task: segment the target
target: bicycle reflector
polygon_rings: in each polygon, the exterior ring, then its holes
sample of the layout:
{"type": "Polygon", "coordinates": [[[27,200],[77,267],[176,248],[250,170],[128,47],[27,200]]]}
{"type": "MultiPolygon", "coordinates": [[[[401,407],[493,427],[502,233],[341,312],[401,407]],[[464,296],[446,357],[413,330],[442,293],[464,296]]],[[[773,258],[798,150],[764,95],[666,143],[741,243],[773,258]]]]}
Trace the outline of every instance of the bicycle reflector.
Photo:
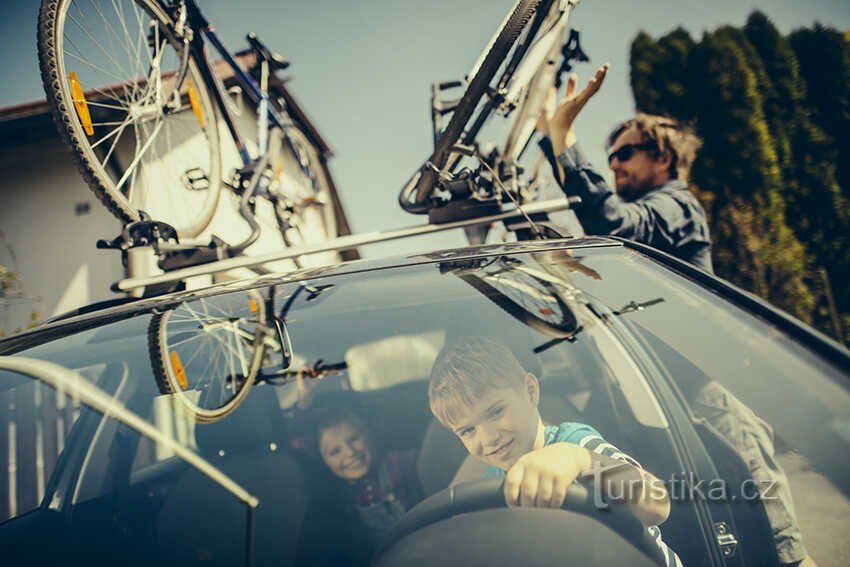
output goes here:
{"type": "Polygon", "coordinates": [[[197,92],[193,85],[189,84],[188,89],[188,93],[190,104],[196,117],[202,129],[204,126],[204,121],[203,112],[197,92]]]}
{"type": "Polygon", "coordinates": [[[94,129],[90,114],[83,90],[76,74],[74,71],[69,71],[69,79],[72,97],[77,114],[86,134],[90,136],[94,135],[94,129]]]}
{"type": "Polygon", "coordinates": [[[170,358],[175,377],[179,385],[184,389],[188,389],[188,383],[184,368],[177,352],[175,351],[170,351],[170,358]]]}

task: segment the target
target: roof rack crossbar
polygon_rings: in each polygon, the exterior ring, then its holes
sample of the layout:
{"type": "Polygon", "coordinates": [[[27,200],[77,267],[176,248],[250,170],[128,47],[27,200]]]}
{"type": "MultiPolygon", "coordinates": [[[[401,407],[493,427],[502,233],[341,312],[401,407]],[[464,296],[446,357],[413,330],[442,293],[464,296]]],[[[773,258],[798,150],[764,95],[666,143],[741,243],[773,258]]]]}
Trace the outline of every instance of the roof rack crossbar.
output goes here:
{"type": "MultiPolygon", "coordinates": [[[[374,232],[344,236],[315,244],[287,248],[278,252],[255,256],[242,256],[180,269],[152,276],[119,280],[112,285],[112,290],[118,292],[126,292],[154,285],[177,282],[193,277],[209,275],[239,268],[246,268],[296,257],[356,248],[365,245],[418,236],[473,226],[492,223],[522,216],[520,209],[513,209],[502,213],[438,224],[425,224],[382,232],[374,232]]],[[[526,214],[551,213],[571,208],[571,200],[565,197],[522,205],[526,214]]]]}

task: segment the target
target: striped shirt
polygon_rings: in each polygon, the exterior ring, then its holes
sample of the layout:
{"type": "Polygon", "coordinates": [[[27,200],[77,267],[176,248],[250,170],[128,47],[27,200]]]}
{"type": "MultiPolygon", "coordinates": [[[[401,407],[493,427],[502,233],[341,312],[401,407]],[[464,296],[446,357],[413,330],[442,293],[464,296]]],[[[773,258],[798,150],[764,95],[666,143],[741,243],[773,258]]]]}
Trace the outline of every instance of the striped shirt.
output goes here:
{"type": "MultiPolygon", "coordinates": [[[[633,458],[605,440],[598,431],[587,425],[574,422],[565,422],[557,426],[545,426],[544,431],[545,446],[560,442],[574,443],[595,453],[623,461],[642,469],[641,465],[633,458]]],[[[648,526],[648,531],[658,546],[665,560],[667,567],[683,567],[680,559],[674,551],[663,541],[660,529],[656,526],[648,526]]],[[[483,475],[488,478],[502,478],[506,476],[506,471],[495,466],[489,466],[483,475]]]]}

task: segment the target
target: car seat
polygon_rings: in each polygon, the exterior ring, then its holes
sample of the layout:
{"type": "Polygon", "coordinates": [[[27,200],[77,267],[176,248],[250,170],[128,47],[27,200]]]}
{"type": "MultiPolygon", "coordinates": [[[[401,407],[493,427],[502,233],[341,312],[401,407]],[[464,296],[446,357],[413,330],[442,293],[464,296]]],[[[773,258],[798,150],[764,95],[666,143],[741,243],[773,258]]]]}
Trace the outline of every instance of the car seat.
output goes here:
{"type": "MultiPolygon", "coordinates": [[[[308,486],[300,459],[287,450],[282,427],[275,427],[279,411],[272,388],[260,385],[254,388],[232,414],[213,424],[198,424],[196,435],[200,453],[227,475],[259,499],[259,505],[254,512],[254,564],[259,566],[295,563],[309,498],[308,486]]],[[[246,548],[246,506],[196,469],[188,468],[170,491],[158,516],[156,532],[162,555],[170,561],[184,565],[231,565],[244,563],[246,548]]]]}

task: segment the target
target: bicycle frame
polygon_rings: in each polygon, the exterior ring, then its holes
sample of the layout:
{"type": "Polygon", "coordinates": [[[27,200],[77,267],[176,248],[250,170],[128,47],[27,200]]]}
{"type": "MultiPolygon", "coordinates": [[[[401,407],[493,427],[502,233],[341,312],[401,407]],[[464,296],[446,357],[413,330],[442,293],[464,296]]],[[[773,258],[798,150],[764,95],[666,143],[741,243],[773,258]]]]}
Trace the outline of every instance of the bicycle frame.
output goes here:
{"type": "MultiPolygon", "coordinates": [[[[456,111],[468,96],[452,101],[439,100],[440,91],[463,85],[459,80],[432,85],[432,119],[434,151],[400,191],[398,201],[403,210],[417,214],[428,214],[434,223],[456,218],[454,210],[464,208],[448,206],[443,212],[441,202],[468,200],[499,202],[506,195],[516,206],[521,205],[486,162],[487,158],[479,153],[479,135],[493,114],[498,113],[506,118],[511,114],[510,132],[494,157],[500,166],[506,166],[513,171],[514,190],[516,194],[518,163],[533,137],[540,113],[546,104],[550,87],[559,85],[561,73],[571,69],[570,60],[587,61],[578,44],[578,34],[572,32],[565,43],[570,12],[581,0],[542,0],[511,51],[505,53],[504,65],[496,83],[485,84],[484,96],[464,118],[466,125],[462,131],[449,130],[455,122],[455,114],[445,131],[442,127],[442,115],[456,111]],[[475,158],[492,175],[496,188],[492,195],[476,194],[475,184],[469,181],[472,169],[459,167],[466,156],[475,158]],[[555,63],[560,51],[563,55],[563,61],[559,68],[555,63]]],[[[466,78],[478,76],[485,60],[492,54],[491,49],[504,32],[507,18],[493,36],[466,78]]],[[[520,6],[519,0],[507,17],[513,17],[520,6]]]]}
{"type": "MultiPolygon", "coordinates": [[[[515,53],[498,86],[502,100],[500,105],[504,110],[505,115],[516,112],[511,131],[501,153],[502,157],[510,161],[518,161],[535,132],[535,124],[544,105],[548,89],[555,84],[557,73],[555,63],[566,35],[570,12],[581,0],[554,0],[539,11],[529,26],[529,32],[533,38],[532,43],[523,42],[515,53]],[[543,31],[538,38],[535,32],[541,27],[543,31]]],[[[462,139],[464,145],[473,143],[486,122],[499,108],[493,106],[492,99],[487,101],[462,139]]],[[[450,171],[457,165],[461,156],[456,154],[454,159],[450,159],[445,169],[450,171]]],[[[476,62],[473,73],[480,63],[476,62]]]]}
{"type": "MultiPolygon", "coordinates": [[[[285,133],[291,123],[269,103],[267,91],[258,84],[250,74],[243,70],[215,33],[214,28],[200,11],[195,0],[181,0],[165,6],[179,12],[185,9],[186,26],[194,32],[188,46],[199,67],[203,79],[214,95],[216,103],[220,110],[243,163],[246,167],[262,158],[268,147],[268,121],[285,133]],[[227,99],[227,94],[223,83],[215,71],[207,55],[206,42],[212,45],[231,69],[243,90],[254,104],[258,105],[258,124],[259,138],[257,142],[258,155],[255,159],[250,155],[244,140],[238,129],[227,99]]],[[[262,82],[266,82],[269,74],[268,62],[262,61],[262,82]]]]}

